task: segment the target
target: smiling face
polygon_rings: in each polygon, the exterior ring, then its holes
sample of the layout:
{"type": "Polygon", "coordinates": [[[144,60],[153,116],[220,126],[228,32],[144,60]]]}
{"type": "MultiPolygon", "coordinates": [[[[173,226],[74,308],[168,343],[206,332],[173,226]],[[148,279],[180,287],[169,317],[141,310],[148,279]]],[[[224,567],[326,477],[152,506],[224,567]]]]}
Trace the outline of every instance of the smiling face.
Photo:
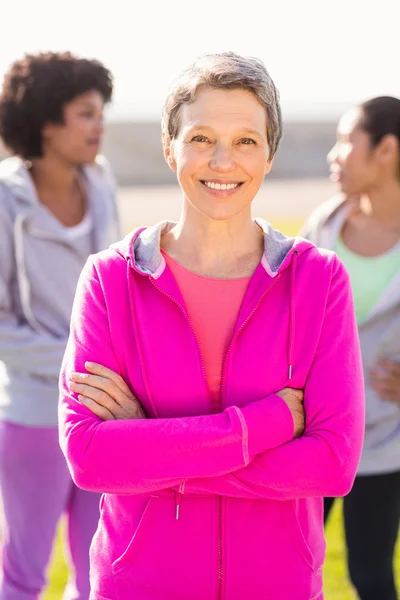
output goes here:
{"type": "Polygon", "coordinates": [[[239,89],[229,90],[204,87],[198,90],[194,102],[182,105],[180,112],[180,125],[177,137],[164,146],[165,157],[171,169],[177,172],[178,180],[183,191],[186,204],[208,218],[215,220],[226,220],[240,214],[249,218],[251,204],[272,164],[269,160],[269,148],[267,136],[267,117],[265,109],[251,92],[239,89]]]}

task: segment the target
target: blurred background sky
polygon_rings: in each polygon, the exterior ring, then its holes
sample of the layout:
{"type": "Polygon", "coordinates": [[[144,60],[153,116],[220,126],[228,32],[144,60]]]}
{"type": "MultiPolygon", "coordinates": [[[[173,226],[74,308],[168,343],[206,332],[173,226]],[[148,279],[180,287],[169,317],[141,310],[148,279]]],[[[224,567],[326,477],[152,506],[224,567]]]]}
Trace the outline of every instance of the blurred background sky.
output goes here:
{"type": "Polygon", "coordinates": [[[163,100],[173,78],[198,55],[207,52],[231,50],[261,58],[266,64],[280,91],[285,118],[321,120],[337,117],[347,106],[375,95],[389,94],[400,96],[399,49],[400,0],[380,0],[368,3],[362,0],[309,0],[241,1],[193,0],[71,0],[60,2],[45,0],[27,1],[2,0],[0,48],[0,79],[11,62],[27,52],[43,50],[71,50],[82,55],[99,58],[113,71],[115,78],[115,94],[109,117],[114,120],[155,120],[159,117],[163,100]]]}

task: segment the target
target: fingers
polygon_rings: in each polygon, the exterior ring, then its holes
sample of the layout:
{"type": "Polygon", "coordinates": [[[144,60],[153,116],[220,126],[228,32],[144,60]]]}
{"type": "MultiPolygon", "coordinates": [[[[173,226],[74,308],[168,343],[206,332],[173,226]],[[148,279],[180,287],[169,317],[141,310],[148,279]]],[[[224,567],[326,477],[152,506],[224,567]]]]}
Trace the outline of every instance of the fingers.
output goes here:
{"type": "Polygon", "coordinates": [[[287,391],[297,398],[299,401],[303,403],[304,399],[304,390],[300,389],[291,388],[287,388],[287,391]]]}
{"type": "MultiPolygon", "coordinates": [[[[106,394],[119,404],[122,405],[127,402],[127,400],[132,398],[132,395],[129,391],[129,395],[122,391],[113,380],[101,376],[84,373],[70,373],[70,381],[73,383],[84,385],[98,390],[106,394]]],[[[96,399],[90,394],[89,397],[96,399]]],[[[78,391],[75,388],[74,391],[78,391]]]]}
{"type": "Polygon", "coordinates": [[[377,362],[377,366],[380,367],[386,371],[390,372],[394,374],[400,375],[400,362],[398,362],[391,360],[380,360],[377,362]]]}
{"type": "Polygon", "coordinates": [[[133,395],[122,377],[118,374],[110,369],[104,366],[94,362],[87,361],[85,364],[85,368],[86,368],[88,372],[113,381],[116,386],[124,393],[129,396],[133,395]]]}
{"type": "Polygon", "coordinates": [[[396,376],[393,372],[373,371],[370,374],[370,378],[371,382],[381,383],[385,385],[390,384],[394,385],[397,383],[400,387],[400,376],[396,376]]]}
{"type": "Polygon", "coordinates": [[[88,399],[103,408],[108,412],[112,414],[114,418],[117,418],[116,411],[119,407],[119,403],[115,401],[113,397],[107,393],[102,391],[102,390],[87,384],[81,384],[71,381],[70,384],[71,389],[76,393],[88,399]]]}
{"type": "Polygon", "coordinates": [[[116,419],[141,419],[146,418],[146,415],[137,399],[133,396],[129,398],[124,396],[125,401],[120,404],[107,393],[99,389],[86,384],[81,384],[70,381],[70,387],[74,392],[78,394],[78,398],[84,404],[93,412],[103,420],[116,419]]]}
{"type": "Polygon", "coordinates": [[[388,400],[394,401],[400,403],[400,387],[392,384],[389,380],[383,381],[371,380],[370,384],[372,389],[383,399],[388,400]]]}
{"type": "Polygon", "coordinates": [[[110,411],[109,411],[104,407],[91,399],[82,395],[78,395],[79,401],[98,417],[103,421],[110,420],[115,420],[115,418],[110,411]]]}
{"type": "Polygon", "coordinates": [[[370,371],[369,383],[374,390],[382,399],[394,401],[400,403],[400,364],[393,361],[385,360],[380,360],[377,364],[376,368],[370,371]]]}

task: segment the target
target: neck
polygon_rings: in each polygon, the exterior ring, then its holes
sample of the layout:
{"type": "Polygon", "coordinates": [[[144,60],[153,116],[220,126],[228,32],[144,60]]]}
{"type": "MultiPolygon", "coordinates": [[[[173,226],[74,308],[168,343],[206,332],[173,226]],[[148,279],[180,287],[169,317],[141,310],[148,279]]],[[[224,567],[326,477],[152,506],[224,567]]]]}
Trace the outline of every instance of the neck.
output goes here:
{"type": "Polygon", "coordinates": [[[396,228],[400,228],[400,182],[392,180],[360,197],[360,211],[366,216],[372,219],[380,226],[391,229],[396,228]]]}
{"type": "Polygon", "coordinates": [[[233,266],[246,257],[255,256],[260,260],[264,246],[262,229],[251,219],[250,210],[240,213],[229,219],[223,220],[215,220],[200,214],[194,209],[185,205],[181,218],[177,224],[162,240],[162,247],[173,256],[192,266],[196,265],[201,272],[212,272],[216,269],[233,266]]]}
{"type": "Polygon", "coordinates": [[[61,161],[54,157],[46,157],[33,161],[31,170],[31,174],[39,195],[41,199],[51,198],[58,202],[67,201],[73,191],[76,184],[76,168],[61,161]]]}

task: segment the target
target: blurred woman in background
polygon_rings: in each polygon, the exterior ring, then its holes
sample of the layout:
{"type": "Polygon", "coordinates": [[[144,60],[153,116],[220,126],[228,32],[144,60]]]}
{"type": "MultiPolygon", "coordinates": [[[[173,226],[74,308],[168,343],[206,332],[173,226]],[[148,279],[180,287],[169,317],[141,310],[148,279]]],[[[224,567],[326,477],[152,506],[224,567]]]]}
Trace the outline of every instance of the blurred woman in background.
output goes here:
{"type": "Polygon", "coordinates": [[[0,600],[33,600],[39,598],[46,581],[46,571],[58,522],[64,511],[67,516],[67,535],[71,574],[64,598],[86,600],[89,596],[89,546],[98,521],[99,495],[78,489],[73,483],[58,443],[57,422],[58,376],[67,340],[72,303],[79,274],[89,255],[106,247],[119,236],[115,183],[105,160],[97,157],[103,134],[103,111],[112,94],[112,76],[100,62],[75,57],[68,53],[27,55],[12,65],[6,75],[0,97],[0,137],[12,156],[0,163],[0,367],[0,483],[4,522],[0,593],[0,600]]]}
{"type": "MultiPolygon", "coordinates": [[[[376,97],[347,112],[340,121],[337,132],[337,141],[328,156],[332,180],[338,183],[341,194],[319,207],[310,218],[304,229],[304,235],[319,246],[334,250],[347,268],[351,278],[364,365],[366,400],[366,425],[364,449],[353,489],[344,500],[344,514],[349,574],[361,600],[397,600],[393,568],[394,550],[399,528],[400,510],[400,99],[392,97],[376,97]]],[[[325,518],[328,518],[334,499],[325,499],[325,518]]]]}

